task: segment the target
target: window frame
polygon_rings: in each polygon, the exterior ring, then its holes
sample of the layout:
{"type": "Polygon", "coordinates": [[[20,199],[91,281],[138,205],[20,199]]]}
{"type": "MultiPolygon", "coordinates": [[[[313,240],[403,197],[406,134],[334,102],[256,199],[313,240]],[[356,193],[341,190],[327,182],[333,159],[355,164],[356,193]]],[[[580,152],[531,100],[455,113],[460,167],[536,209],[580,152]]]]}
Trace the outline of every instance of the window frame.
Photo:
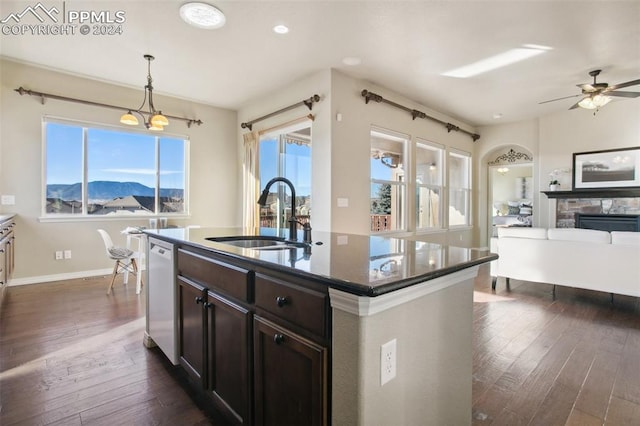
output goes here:
{"type": "Polygon", "coordinates": [[[125,220],[140,219],[145,220],[150,218],[169,217],[176,219],[190,217],[189,188],[189,176],[190,140],[188,135],[164,132],[153,132],[145,130],[88,121],[45,115],[41,121],[41,211],[38,222],[73,222],[90,221],[125,220]],[[87,180],[89,172],[87,147],[88,143],[88,133],[90,129],[143,135],[154,137],[154,149],[155,181],[154,196],[155,200],[154,213],[144,214],[93,215],[87,213],[88,184],[87,180]],[[48,123],[79,127],[82,131],[82,214],[47,213],[47,127],[48,123]],[[161,138],[170,138],[182,140],[184,149],[184,180],[183,199],[184,207],[183,211],[178,213],[164,212],[158,212],[160,206],[159,202],[160,180],[160,142],[161,138]]]}
{"type": "Polygon", "coordinates": [[[473,170],[473,158],[471,153],[461,150],[451,148],[446,151],[448,168],[447,177],[447,185],[446,189],[447,193],[447,206],[448,210],[447,217],[447,227],[451,230],[456,230],[472,228],[473,224],[472,200],[473,180],[472,174],[473,170]],[[450,211],[453,191],[461,191],[465,194],[466,212],[464,224],[451,224],[451,215],[450,211]],[[467,166],[466,186],[453,186],[451,183],[451,174],[454,170],[451,166],[451,157],[466,158],[467,166]]]}
{"type": "MultiPolygon", "coordinates": [[[[303,218],[302,221],[310,222],[312,217],[313,191],[312,159],[313,153],[313,121],[306,118],[298,122],[290,123],[284,125],[272,127],[267,131],[261,131],[258,138],[257,143],[258,147],[257,152],[258,173],[257,182],[259,189],[258,193],[262,192],[268,180],[263,182],[260,167],[262,159],[262,143],[268,139],[272,139],[276,141],[276,177],[280,176],[286,178],[287,160],[286,155],[287,149],[287,145],[294,143],[287,141],[286,135],[304,129],[310,129],[309,142],[305,144],[309,147],[310,152],[309,159],[310,163],[308,172],[310,185],[309,192],[310,209],[309,210],[308,218],[303,218]]],[[[275,227],[259,226],[262,228],[274,229],[278,234],[288,229],[288,224],[285,220],[287,211],[290,210],[289,206],[286,202],[283,207],[277,209],[275,219],[275,227]]],[[[287,185],[282,182],[276,182],[270,190],[276,189],[278,203],[282,203],[286,196],[290,191],[287,185]]],[[[258,220],[262,221],[263,215],[262,216],[263,207],[257,206],[257,212],[258,220]]],[[[300,197],[300,187],[296,184],[295,180],[290,178],[296,189],[296,198],[300,197]]],[[[298,224],[298,228],[301,229],[302,225],[298,224]]],[[[302,206],[296,205],[298,208],[302,206]]]]}
{"type": "Polygon", "coordinates": [[[448,203],[448,195],[445,180],[447,176],[447,159],[445,146],[416,136],[415,141],[415,166],[416,172],[414,176],[415,203],[414,208],[415,212],[414,227],[414,232],[419,233],[440,232],[446,229],[446,220],[448,223],[448,215],[445,220],[444,208],[448,203]],[[439,226],[419,226],[419,210],[420,206],[419,199],[419,192],[421,188],[434,189],[438,190],[440,195],[440,203],[438,210],[439,226]],[[439,160],[439,164],[436,164],[439,179],[439,184],[423,183],[418,182],[418,149],[429,149],[438,153],[439,160]]]}
{"type": "MultiPolygon", "coordinates": [[[[398,209],[400,211],[395,220],[401,225],[393,229],[377,231],[372,230],[370,225],[369,231],[371,235],[398,234],[405,234],[410,231],[408,209],[410,208],[409,197],[409,192],[411,188],[411,173],[410,160],[411,144],[412,140],[410,135],[380,127],[375,125],[371,125],[369,131],[369,152],[371,152],[371,139],[374,133],[379,134],[381,138],[387,137],[390,141],[401,142],[403,146],[401,155],[403,160],[402,174],[399,181],[395,181],[370,177],[372,176],[370,156],[369,161],[369,194],[371,191],[371,185],[389,185],[401,194],[398,209]]],[[[371,219],[371,195],[369,195],[369,216],[371,219]]]]}

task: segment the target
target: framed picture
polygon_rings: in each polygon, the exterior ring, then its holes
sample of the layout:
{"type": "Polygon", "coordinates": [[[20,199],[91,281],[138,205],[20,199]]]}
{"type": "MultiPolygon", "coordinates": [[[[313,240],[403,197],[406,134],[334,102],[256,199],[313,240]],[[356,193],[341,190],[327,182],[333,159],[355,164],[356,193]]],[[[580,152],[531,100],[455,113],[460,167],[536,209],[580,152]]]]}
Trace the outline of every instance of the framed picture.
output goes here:
{"type": "Polygon", "coordinates": [[[625,148],[579,153],[573,153],[573,190],[585,189],[628,188],[640,188],[640,147],[633,147],[629,148],[625,148]]]}

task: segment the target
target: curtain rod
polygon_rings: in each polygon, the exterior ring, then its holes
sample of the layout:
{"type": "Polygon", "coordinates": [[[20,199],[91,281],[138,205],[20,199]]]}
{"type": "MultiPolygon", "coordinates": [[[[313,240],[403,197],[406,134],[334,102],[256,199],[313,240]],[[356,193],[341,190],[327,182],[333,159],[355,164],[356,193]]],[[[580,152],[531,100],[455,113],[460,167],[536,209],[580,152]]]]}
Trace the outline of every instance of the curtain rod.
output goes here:
{"type": "Polygon", "coordinates": [[[304,105],[311,111],[313,107],[313,103],[320,101],[320,95],[315,94],[309,98],[296,103],[256,119],[241,123],[241,128],[245,129],[246,128],[252,131],[252,127],[255,122],[261,121],[284,112],[290,110],[299,106],[304,105]]]}
{"type": "Polygon", "coordinates": [[[370,100],[379,103],[385,103],[408,112],[412,115],[413,120],[417,119],[415,118],[429,119],[445,126],[448,132],[455,131],[459,131],[469,135],[473,140],[473,142],[477,141],[480,137],[480,135],[475,133],[470,132],[455,125],[438,119],[418,110],[412,109],[389,100],[385,99],[379,95],[362,89],[361,95],[365,98],[365,103],[368,104],[370,100]]]}
{"type": "Polygon", "coordinates": [[[272,131],[304,122],[309,120],[314,121],[315,118],[313,114],[308,114],[308,115],[291,120],[287,122],[276,125],[266,129],[261,130],[258,132],[261,136],[272,131]]]}
{"type": "MultiPolygon", "coordinates": [[[[29,90],[22,87],[17,88],[19,89],[13,89],[21,95],[37,96],[41,98],[41,102],[44,106],[46,98],[65,101],[100,107],[109,108],[124,111],[130,111],[134,109],[113,105],[96,102],[52,94],[29,90]]],[[[186,122],[188,127],[190,128],[192,124],[200,125],[204,123],[200,120],[180,117],[164,114],[165,117],[186,122]]]]}

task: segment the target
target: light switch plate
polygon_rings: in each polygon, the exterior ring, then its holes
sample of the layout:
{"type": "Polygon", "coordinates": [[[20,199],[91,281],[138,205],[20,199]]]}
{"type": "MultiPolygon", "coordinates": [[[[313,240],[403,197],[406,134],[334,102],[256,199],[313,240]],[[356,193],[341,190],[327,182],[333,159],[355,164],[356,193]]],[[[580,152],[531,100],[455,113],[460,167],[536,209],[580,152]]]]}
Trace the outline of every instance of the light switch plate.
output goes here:
{"type": "Polygon", "coordinates": [[[348,207],[349,205],[349,199],[347,198],[337,198],[337,207],[348,207]]]}
{"type": "Polygon", "coordinates": [[[3,205],[15,205],[15,196],[13,195],[2,195],[0,199],[0,203],[3,205]]]}

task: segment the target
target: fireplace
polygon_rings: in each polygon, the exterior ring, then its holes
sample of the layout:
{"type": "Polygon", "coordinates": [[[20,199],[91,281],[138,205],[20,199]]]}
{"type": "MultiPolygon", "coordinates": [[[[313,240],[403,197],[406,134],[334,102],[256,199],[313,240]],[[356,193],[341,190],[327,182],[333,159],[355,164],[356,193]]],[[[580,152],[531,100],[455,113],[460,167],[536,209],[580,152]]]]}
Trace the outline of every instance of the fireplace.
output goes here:
{"type": "Polygon", "coordinates": [[[640,215],[610,214],[591,214],[575,213],[575,228],[581,228],[608,231],[627,231],[640,232],[640,215]]]}

